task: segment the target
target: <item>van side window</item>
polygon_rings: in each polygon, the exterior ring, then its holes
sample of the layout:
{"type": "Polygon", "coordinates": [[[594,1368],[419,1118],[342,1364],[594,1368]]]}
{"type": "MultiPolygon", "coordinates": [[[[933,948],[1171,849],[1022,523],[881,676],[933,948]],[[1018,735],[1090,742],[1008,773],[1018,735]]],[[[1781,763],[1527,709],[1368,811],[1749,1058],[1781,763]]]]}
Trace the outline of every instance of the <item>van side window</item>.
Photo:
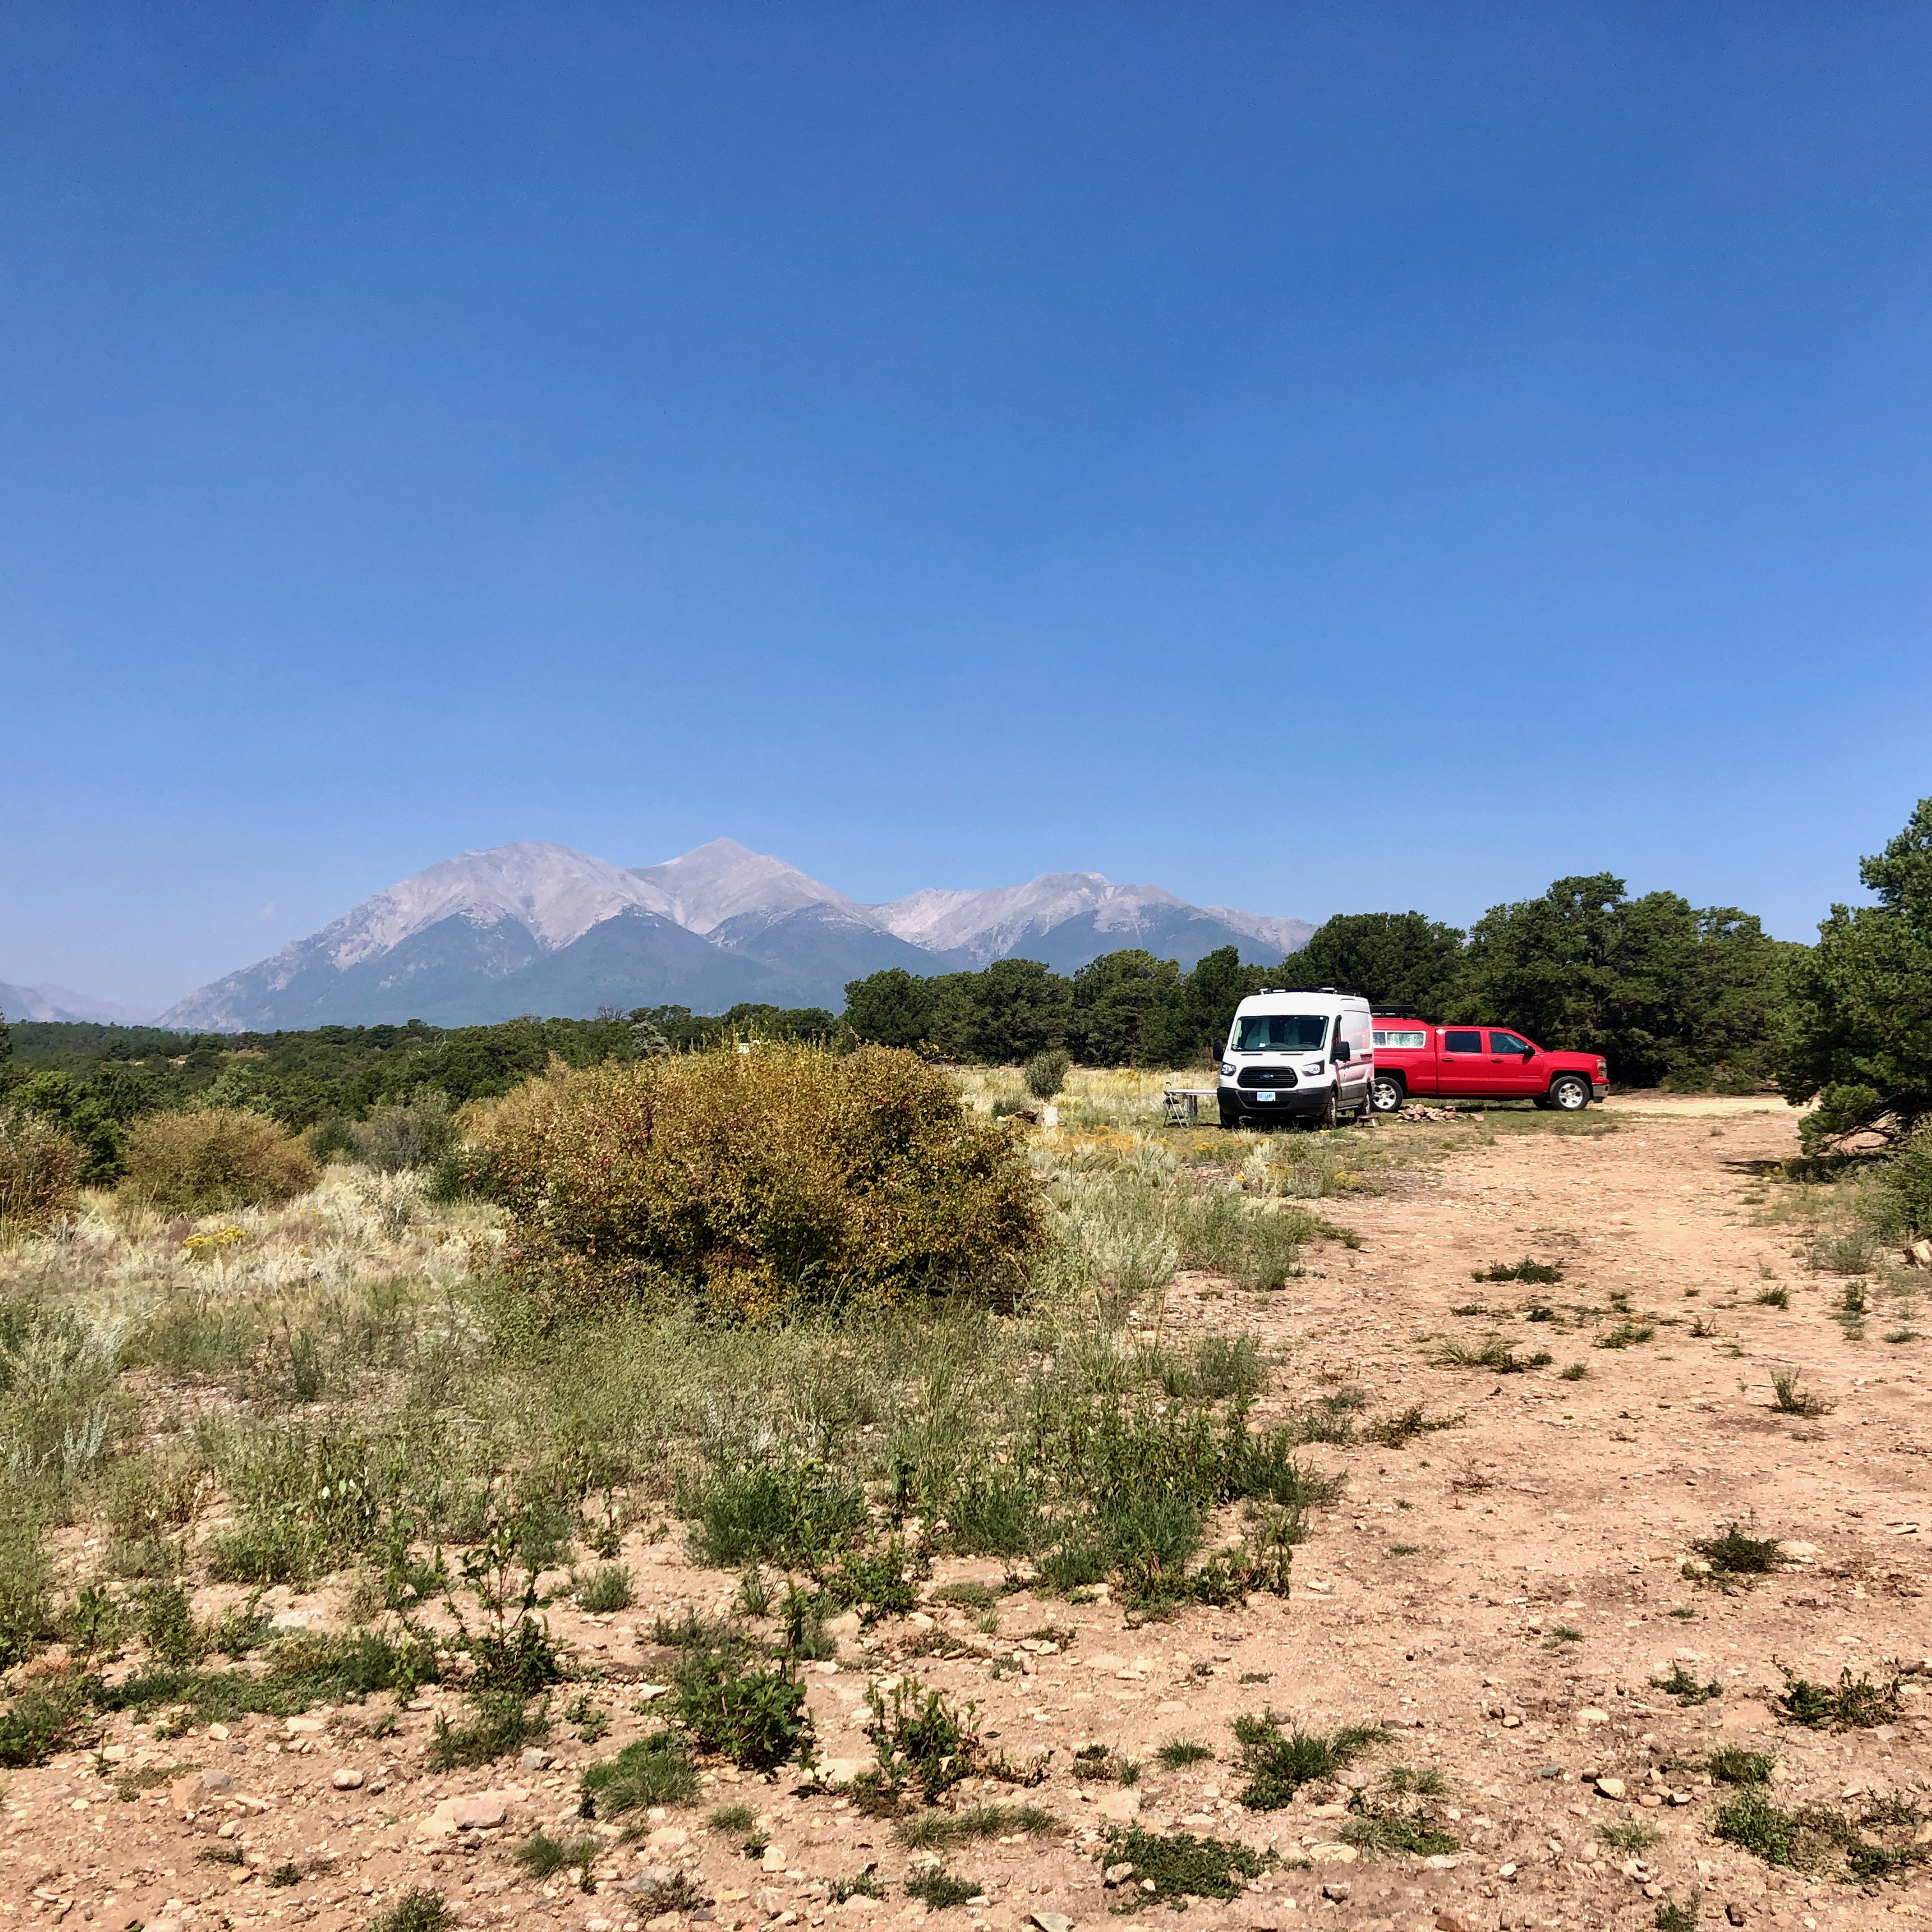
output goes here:
{"type": "Polygon", "coordinates": [[[1480,1053],[1483,1050],[1482,1034],[1478,1030],[1445,1030],[1443,1037],[1443,1051],[1453,1053],[1480,1053]]]}

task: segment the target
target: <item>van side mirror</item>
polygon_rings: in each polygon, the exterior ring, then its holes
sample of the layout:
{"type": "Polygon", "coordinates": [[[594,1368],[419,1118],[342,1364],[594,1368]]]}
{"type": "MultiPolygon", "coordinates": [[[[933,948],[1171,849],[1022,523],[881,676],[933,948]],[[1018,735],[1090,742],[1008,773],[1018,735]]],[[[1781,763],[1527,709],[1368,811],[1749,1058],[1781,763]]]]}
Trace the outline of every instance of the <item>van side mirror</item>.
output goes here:
{"type": "Polygon", "coordinates": [[[1332,1052],[1330,1058],[1338,1064],[1349,1061],[1352,1058],[1352,1049],[1346,1041],[1336,1042],[1332,1052]]]}

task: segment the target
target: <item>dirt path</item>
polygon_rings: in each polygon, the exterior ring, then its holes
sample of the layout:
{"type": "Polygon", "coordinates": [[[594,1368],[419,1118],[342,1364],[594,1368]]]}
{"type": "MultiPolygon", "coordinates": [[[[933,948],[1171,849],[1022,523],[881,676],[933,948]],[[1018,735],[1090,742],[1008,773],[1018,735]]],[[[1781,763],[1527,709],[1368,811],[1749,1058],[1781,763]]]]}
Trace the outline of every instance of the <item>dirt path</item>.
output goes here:
{"type": "MultiPolygon", "coordinates": [[[[1652,1926],[1660,1897],[1700,1901],[1712,1923],[1850,1927],[1932,1912],[1932,1877],[1859,1887],[1779,1871],[1709,1833],[1726,1796],[1698,1768],[1717,1742],[1778,1753],[1773,1800],[1855,1811],[1875,1793],[1926,1792],[1932,1738],[1924,1677],[1907,1676],[1898,1716],[1874,1730],[1808,1731],[1776,1721],[1777,1660],[1821,1682],[1932,1652],[1924,1581],[1932,1516],[1923,1344],[1849,1340],[1828,1312],[1838,1285],[1804,1272],[1779,1232],[1752,1225],[1754,1163],[1792,1150],[1788,1116],[1626,1114],[1600,1138],[1538,1132],[1457,1152],[1384,1196],[1340,1204],[1364,1245],[1314,1250],[1310,1273],[1272,1297],[1186,1278],[1169,1298],[1167,1334],[1250,1331],[1287,1362],[1264,1412],[1360,1388],[1370,1422],[1415,1406],[1453,1425],[1390,1447],[1330,1444],[1306,1453],[1348,1484],[1297,1557],[1294,1594],[1130,1628],[1116,1608],[1007,1597],[995,1638],[940,1608],[846,1640],[810,1679],[822,1750],[836,1773],[858,1768],[868,1679],[901,1666],[978,1708],[988,1738],[1019,1760],[1052,1749],[1049,1776],[1034,1790],[976,1784],[964,1802],[1037,1802],[1060,1822],[1052,1836],[967,1844],[948,1858],[984,1900],[935,1915],[958,1927],[1172,1923],[1101,1882],[1106,1829],[1128,1822],[1242,1839],[1290,1860],[1232,1904],[1196,1903],[1190,1928],[1652,1926]],[[1394,1762],[1444,1774],[1454,1854],[1364,1858],[1335,1840],[1345,1790],[1315,1785],[1274,1813],[1239,1808],[1231,1720],[1269,1706],[1312,1728],[1382,1720],[1393,1736],[1362,1767],[1378,1780],[1394,1762]],[[1736,1518],[1796,1546],[1789,1568],[1730,1593],[1684,1580],[1690,1543],[1736,1518]],[[1518,1374],[1430,1366],[1436,1336],[1478,1345],[1492,1332],[1552,1364],[1518,1374]],[[1773,1412],[1770,1372],[1794,1363],[1831,1409],[1812,1418],[1773,1412]],[[1142,1762],[1138,1784],[1076,1781],[1071,1753],[1096,1743],[1142,1762]],[[1563,1268],[1554,1286],[1472,1283],[1472,1270],[1529,1255],[1563,1268]],[[1687,1708],[1650,1684],[1676,1661],[1723,1694],[1687,1708]],[[1177,1736],[1212,1745],[1215,1759],[1168,1771],[1150,1754],[1177,1736]],[[1637,1824],[1658,1835],[1634,1856],[1598,1834],[1637,1824]],[[1593,1345],[1624,1321],[1654,1334],[1619,1350],[1593,1345]],[[1788,1310],[1754,1299],[1781,1284],[1788,1310]]],[[[0,1864],[0,1916],[156,1932],[304,1923],[358,1928],[412,1887],[442,1892],[465,1924],[592,1931],[899,1922],[926,1916],[901,1889],[908,1854],[842,1798],[724,1772],[638,1845],[607,1844],[587,1894],[566,1873],[536,1882],[508,1855],[532,1826],[575,1836],[576,1768],[649,1728],[652,1612],[724,1604],[736,1579],[692,1570],[670,1532],[624,1552],[639,1581],[639,1609],[602,1622],[559,1613],[556,1627],[613,1674],[600,1699],[616,1726],[593,1751],[556,1726],[549,1764],[429,1778],[419,1754],[441,1693],[370,1736],[377,1705],[173,1740],[120,1725],[112,1766],[77,1754],[9,1779],[0,1864]],[[703,1821],[723,1801],[748,1803],[772,1842],[754,1859],[703,1821]],[[872,1864],[888,1896],[831,1902],[828,1882],[872,1864]],[[656,1888],[682,1866],[706,1904],[669,1910],[656,1888]],[[107,1775],[169,1778],[118,1799],[107,1775]]],[[[999,1564],[953,1562],[935,1580],[999,1580],[999,1564]]]]}

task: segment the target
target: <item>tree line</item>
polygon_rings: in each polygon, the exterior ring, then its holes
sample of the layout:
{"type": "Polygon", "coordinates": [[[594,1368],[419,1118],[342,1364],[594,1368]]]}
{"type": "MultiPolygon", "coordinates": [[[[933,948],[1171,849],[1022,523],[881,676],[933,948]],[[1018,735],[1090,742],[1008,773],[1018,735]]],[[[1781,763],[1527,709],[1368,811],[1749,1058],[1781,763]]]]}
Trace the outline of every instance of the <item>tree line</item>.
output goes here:
{"type": "Polygon", "coordinates": [[[921,978],[893,969],[848,985],[845,1020],[860,1039],[915,1048],[947,1059],[999,1064],[1059,1047],[1088,1065],[1179,1066],[1216,1058],[1239,999],[1265,986],[1331,986],[1443,1021],[1492,1022],[1516,1025],[1548,1047],[1604,1053],[1621,1084],[1752,1089],[1771,1079],[1772,1027],[1785,961],[1805,950],[1766,936],[1757,919],[1734,908],[1700,908],[1667,891],[1630,897],[1623,880],[1604,874],[1559,879],[1538,898],[1494,907],[1466,932],[1412,911],[1338,915],[1318,929],[1305,948],[1275,966],[1243,966],[1233,946],[1207,955],[1190,973],[1138,950],[1113,952],[1066,976],[1026,959],[1003,959],[980,971],[921,978]]]}
{"type": "Polygon", "coordinates": [[[593,1020],[521,1018],[489,1027],[330,1026],[302,1032],[196,1035],[99,1023],[0,1022],[0,1109],[33,1113],[59,1126],[86,1150],[90,1183],[115,1178],[128,1122],[152,1111],[227,1106],[254,1110],[293,1130],[324,1133],[432,1089],[452,1104],[506,1093],[560,1059],[572,1067],[687,1052],[744,1039],[904,1046],[949,1061],[1007,1065],[1058,1048],[1091,1066],[1184,1066],[1212,1062],[1240,998],[1266,986],[1333,986],[1440,1021],[1508,1023],[1547,1047],[1603,1053],[1618,1085],[1748,1090],[1774,1084],[1793,1102],[1820,1101],[1805,1129],[1814,1142],[1870,1129],[1892,1136],[1932,1114],[1932,798],[1859,872],[1874,904],[1833,906],[1812,946],[1774,940],[1738,908],[1698,908],[1670,891],[1634,896],[1610,873],[1559,878],[1538,897],[1493,907],[1466,932],[1412,911],[1340,914],[1318,929],[1305,949],[1274,966],[1245,966],[1232,946],[1208,954],[1190,970],[1132,948],[1110,953],[1066,976],[1023,958],[927,978],[892,969],[849,983],[844,1012],[745,1004],[714,1016],[673,1006],[603,1011],[593,1020]]]}

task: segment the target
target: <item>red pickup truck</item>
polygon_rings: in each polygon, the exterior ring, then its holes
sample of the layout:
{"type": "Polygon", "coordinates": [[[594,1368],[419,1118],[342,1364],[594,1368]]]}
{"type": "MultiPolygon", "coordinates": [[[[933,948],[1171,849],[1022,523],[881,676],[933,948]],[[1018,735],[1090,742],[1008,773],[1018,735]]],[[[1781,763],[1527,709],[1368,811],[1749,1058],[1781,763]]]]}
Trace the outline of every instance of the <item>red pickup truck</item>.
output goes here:
{"type": "Polygon", "coordinates": [[[1373,1066],[1372,1104],[1378,1112],[1394,1112],[1411,1096],[1532,1100],[1538,1107],[1576,1112],[1607,1094],[1608,1064],[1600,1055],[1544,1051],[1516,1030],[1490,1026],[1440,1026],[1406,1016],[1376,1015],[1372,1020],[1373,1066]]]}

